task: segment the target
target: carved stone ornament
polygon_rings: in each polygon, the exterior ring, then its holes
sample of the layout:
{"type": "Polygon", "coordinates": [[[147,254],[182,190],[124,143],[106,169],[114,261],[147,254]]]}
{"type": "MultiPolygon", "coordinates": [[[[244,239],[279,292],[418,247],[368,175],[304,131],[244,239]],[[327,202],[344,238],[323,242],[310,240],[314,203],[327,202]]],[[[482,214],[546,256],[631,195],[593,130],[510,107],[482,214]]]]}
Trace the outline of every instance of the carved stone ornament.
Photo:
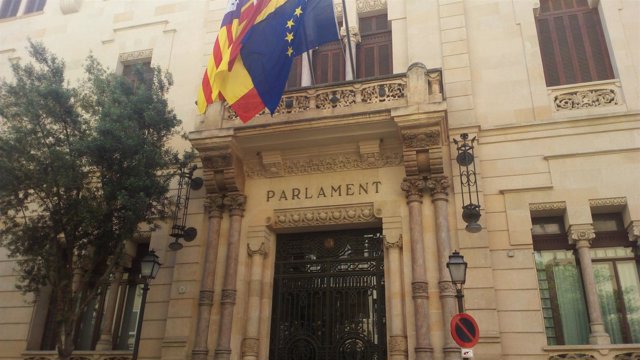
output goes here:
{"type": "Polygon", "coordinates": [[[366,203],[360,204],[344,205],[321,207],[292,209],[288,210],[276,210],[274,213],[272,227],[276,229],[281,228],[293,228],[340,224],[369,223],[377,221],[372,203],[366,203]]]}
{"type": "Polygon", "coordinates": [[[529,204],[529,210],[532,211],[537,211],[546,212],[556,210],[562,210],[566,209],[566,204],[563,200],[558,202],[551,202],[537,203],[529,204]]]}
{"type": "Polygon", "coordinates": [[[199,305],[212,305],[213,303],[214,290],[201,290],[199,294],[199,305]]]}
{"type": "MultiPolygon", "coordinates": [[[[407,76],[403,74],[389,78],[369,80],[350,84],[323,86],[287,92],[281,99],[273,115],[294,114],[314,110],[326,110],[349,107],[355,104],[370,104],[390,102],[407,99],[407,76]]],[[[226,121],[238,121],[238,116],[229,105],[224,103],[224,117],[226,121]]],[[[269,114],[267,110],[263,110],[258,116],[269,114]]],[[[432,70],[439,75],[440,71],[432,70]]]]}
{"type": "MultiPolygon", "coordinates": [[[[359,43],[361,42],[361,38],[359,30],[356,26],[349,26],[349,31],[350,41],[355,43],[359,43]]],[[[343,25],[340,30],[340,38],[344,40],[346,37],[346,29],[343,25]]]]}
{"type": "Polygon", "coordinates": [[[231,144],[216,150],[202,153],[201,158],[203,167],[202,171],[208,193],[224,193],[237,191],[241,191],[244,185],[244,171],[241,162],[235,158],[231,149],[231,144]]]}
{"type": "Polygon", "coordinates": [[[609,106],[615,105],[619,104],[619,96],[616,90],[612,89],[592,89],[588,90],[574,91],[556,95],[553,101],[557,111],[575,110],[609,106]]]}
{"type": "Polygon", "coordinates": [[[421,297],[428,297],[428,283],[426,282],[412,282],[412,290],[413,296],[414,298],[421,297]]]}
{"type": "Polygon", "coordinates": [[[266,255],[267,251],[267,246],[265,242],[264,241],[257,243],[252,243],[250,240],[247,244],[247,251],[250,256],[258,255],[262,256],[266,255]]]}
{"type": "Polygon", "coordinates": [[[570,360],[568,359],[575,360],[596,360],[596,358],[592,355],[581,353],[562,353],[564,354],[559,354],[551,356],[548,360],[570,360]]]}
{"type": "Polygon", "coordinates": [[[231,151],[227,150],[228,151],[221,151],[213,155],[204,156],[202,159],[203,167],[215,170],[230,168],[233,166],[233,157],[231,151]]]}
{"type": "Polygon", "coordinates": [[[389,339],[389,352],[392,353],[407,353],[408,349],[408,347],[407,340],[405,336],[390,336],[389,339]]]}
{"type": "Polygon", "coordinates": [[[245,167],[246,176],[249,178],[257,178],[300,175],[307,174],[315,174],[342,171],[388,167],[397,166],[402,163],[402,155],[399,153],[386,153],[382,152],[377,156],[364,158],[360,155],[342,155],[330,157],[289,160],[282,160],[282,169],[277,171],[272,171],[261,164],[257,162],[247,163],[245,167]]]}
{"type": "Polygon", "coordinates": [[[236,290],[228,289],[222,289],[221,294],[221,303],[228,303],[235,304],[236,300],[236,290]]]}
{"type": "Polygon", "coordinates": [[[414,131],[402,131],[403,145],[404,147],[410,149],[422,149],[427,148],[431,146],[435,146],[440,145],[440,133],[439,129],[430,129],[432,130],[414,131]]]}
{"type": "Polygon", "coordinates": [[[422,197],[425,189],[426,189],[426,182],[421,179],[417,179],[405,178],[401,184],[401,189],[406,193],[407,197],[413,196],[417,196],[422,197]]]}
{"type": "Polygon", "coordinates": [[[640,221],[636,221],[631,222],[627,229],[629,240],[633,242],[639,242],[640,244],[640,221]]]}
{"type": "Polygon", "coordinates": [[[61,0],[60,3],[60,8],[61,12],[65,15],[77,12],[79,11],[82,4],[82,0],[61,0]]]}
{"type": "Polygon", "coordinates": [[[206,196],[204,206],[207,211],[208,211],[210,216],[221,216],[224,209],[224,195],[220,194],[210,194],[206,196]]]}
{"type": "Polygon", "coordinates": [[[223,202],[226,207],[231,211],[234,210],[238,211],[236,210],[244,211],[246,204],[246,196],[242,194],[236,194],[238,193],[234,194],[228,194],[224,197],[223,202]]]}
{"type": "MultiPolygon", "coordinates": [[[[356,8],[358,13],[364,13],[377,10],[386,9],[387,5],[387,0],[356,0],[356,8]]],[[[342,2],[338,2],[334,3],[334,7],[335,13],[337,18],[341,18],[343,13],[342,2]]]]}
{"type": "Polygon", "coordinates": [[[384,246],[387,248],[394,248],[401,249],[403,245],[403,238],[401,233],[395,241],[388,241],[389,237],[388,236],[384,236],[384,246]]]}
{"type": "Polygon", "coordinates": [[[258,354],[259,344],[259,339],[253,338],[244,338],[242,344],[242,354],[245,355],[254,355],[258,354]]]}
{"type": "Polygon", "coordinates": [[[623,206],[627,205],[627,201],[626,197],[616,197],[614,198],[594,199],[590,199],[589,202],[590,207],[594,207],[615,206],[623,206]]]}
{"type": "Polygon", "coordinates": [[[640,352],[629,352],[625,353],[619,354],[614,357],[614,360],[636,360],[640,359],[640,352]]]}
{"type": "Polygon", "coordinates": [[[430,190],[432,196],[437,194],[441,194],[448,195],[448,189],[450,185],[449,180],[446,176],[435,176],[428,179],[426,183],[426,187],[430,190]]]}
{"type": "Polygon", "coordinates": [[[590,243],[595,237],[595,232],[593,226],[590,224],[586,224],[582,225],[571,225],[569,228],[569,238],[571,243],[577,243],[586,241],[590,243]]]}
{"type": "Polygon", "coordinates": [[[147,50],[142,50],[124,53],[120,54],[119,57],[119,62],[123,63],[134,62],[138,60],[140,60],[151,59],[153,50],[151,49],[145,49],[147,50]]]}

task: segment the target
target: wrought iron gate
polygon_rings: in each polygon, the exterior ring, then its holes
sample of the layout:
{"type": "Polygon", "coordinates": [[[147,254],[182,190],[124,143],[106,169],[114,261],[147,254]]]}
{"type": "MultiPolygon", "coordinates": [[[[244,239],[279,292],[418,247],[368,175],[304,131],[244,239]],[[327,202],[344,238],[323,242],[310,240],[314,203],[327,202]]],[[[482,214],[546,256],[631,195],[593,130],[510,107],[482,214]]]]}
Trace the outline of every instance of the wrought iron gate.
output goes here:
{"type": "Polygon", "coordinates": [[[270,360],[386,360],[386,331],[384,289],[383,246],[379,229],[358,230],[282,235],[278,237],[276,252],[270,347],[270,360]]]}

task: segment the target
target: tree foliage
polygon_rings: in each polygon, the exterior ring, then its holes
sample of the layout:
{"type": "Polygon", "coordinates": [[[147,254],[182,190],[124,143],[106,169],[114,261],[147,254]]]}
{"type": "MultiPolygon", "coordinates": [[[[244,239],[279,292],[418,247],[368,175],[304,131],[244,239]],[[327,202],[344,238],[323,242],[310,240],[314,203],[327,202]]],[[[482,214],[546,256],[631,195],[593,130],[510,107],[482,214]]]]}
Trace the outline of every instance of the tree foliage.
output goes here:
{"type": "Polygon", "coordinates": [[[164,215],[167,209],[167,194],[171,171],[178,162],[178,155],[167,147],[167,140],[175,135],[180,122],[168,104],[166,96],[172,82],[169,74],[154,67],[152,77],[145,77],[142,71],[137,71],[135,83],[109,71],[92,56],[88,57],[85,67],[85,79],[74,87],[65,78],[65,62],[47,50],[42,44],[30,42],[28,49],[32,59],[30,64],[12,64],[14,80],[0,82],[0,245],[8,248],[10,256],[17,258],[18,286],[23,292],[36,292],[43,286],[50,286],[56,306],[56,333],[58,353],[64,359],[70,356],[80,315],[86,306],[98,293],[122,255],[125,241],[132,238],[142,224],[164,215]]]}

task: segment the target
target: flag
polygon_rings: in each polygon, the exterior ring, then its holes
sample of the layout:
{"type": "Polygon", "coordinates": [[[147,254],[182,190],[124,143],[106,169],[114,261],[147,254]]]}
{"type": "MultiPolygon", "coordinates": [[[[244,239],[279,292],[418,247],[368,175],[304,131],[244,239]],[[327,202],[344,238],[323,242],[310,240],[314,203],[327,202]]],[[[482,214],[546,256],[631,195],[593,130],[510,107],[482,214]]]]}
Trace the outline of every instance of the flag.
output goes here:
{"type": "MultiPolygon", "coordinates": [[[[239,46],[248,29],[252,26],[260,14],[264,11],[264,7],[269,4],[270,0],[229,0],[226,11],[224,16],[203,77],[197,100],[198,112],[204,113],[207,106],[220,97],[226,97],[227,95],[233,99],[241,98],[248,89],[244,88],[244,92],[240,93],[221,94],[220,81],[215,79],[220,76],[220,74],[229,70],[232,57],[240,50],[234,50],[234,46],[239,46]]],[[[238,73],[243,73],[241,68],[238,73]]],[[[253,88],[252,83],[249,89],[253,88]]]]}
{"type": "Polygon", "coordinates": [[[260,21],[260,19],[248,30],[242,41],[240,53],[244,67],[250,76],[256,91],[262,101],[272,114],[275,112],[284,91],[293,59],[297,56],[320,45],[339,39],[332,0],[288,0],[276,8],[260,21]]]}

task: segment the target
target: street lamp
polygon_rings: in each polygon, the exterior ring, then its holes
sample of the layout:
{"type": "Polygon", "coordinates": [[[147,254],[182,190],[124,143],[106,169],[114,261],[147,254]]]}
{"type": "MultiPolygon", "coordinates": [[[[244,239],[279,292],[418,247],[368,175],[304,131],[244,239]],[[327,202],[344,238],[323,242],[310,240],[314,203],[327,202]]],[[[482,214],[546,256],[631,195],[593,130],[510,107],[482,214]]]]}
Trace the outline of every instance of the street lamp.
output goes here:
{"type": "Polygon", "coordinates": [[[140,276],[143,281],[143,290],[140,311],[139,313],[134,346],[132,360],[137,360],[143,319],[146,303],[147,293],[149,289],[149,281],[155,278],[159,270],[161,264],[159,261],[159,257],[156,255],[154,250],[150,250],[148,254],[140,261],[140,276]]]}
{"type": "Polygon", "coordinates": [[[481,216],[476,172],[474,148],[474,144],[476,137],[469,139],[467,132],[460,135],[461,140],[453,139],[458,153],[456,160],[459,166],[459,171],[461,188],[462,206],[463,211],[462,216],[463,220],[467,223],[466,230],[471,233],[476,233],[481,231],[482,227],[478,222],[481,216]]]}
{"type": "Polygon", "coordinates": [[[449,260],[446,264],[450,274],[452,282],[456,288],[456,296],[458,304],[458,313],[464,313],[463,294],[463,285],[465,284],[466,278],[467,264],[464,260],[464,257],[456,250],[449,256],[449,260]]]}

